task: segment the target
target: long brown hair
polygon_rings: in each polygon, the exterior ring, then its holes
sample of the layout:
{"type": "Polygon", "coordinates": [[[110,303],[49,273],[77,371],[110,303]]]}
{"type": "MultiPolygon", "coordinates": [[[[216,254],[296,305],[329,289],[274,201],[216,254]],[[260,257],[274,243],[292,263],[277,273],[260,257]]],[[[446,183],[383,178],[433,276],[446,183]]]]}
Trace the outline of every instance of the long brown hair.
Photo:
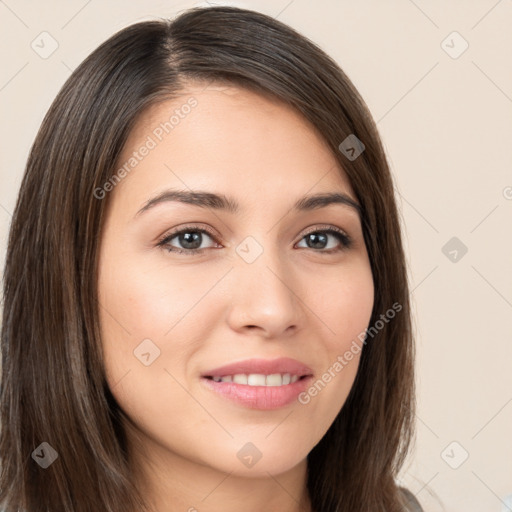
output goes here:
{"type": "Polygon", "coordinates": [[[175,97],[189,81],[225,81],[276,97],[301,113],[318,130],[345,171],[362,209],[363,231],[373,274],[375,297],[371,326],[395,303],[402,305],[399,313],[369,338],[363,347],[357,376],[344,406],[323,438],[308,455],[308,492],[315,512],[400,512],[406,503],[395,480],[413,441],[414,393],[414,351],[405,260],[392,179],[376,126],[362,98],[339,66],[313,43],[289,27],[261,13],[230,7],[191,8],[176,18],[141,22],[122,29],[97,48],[70,76],[51,105],[31,149],[11,225],[6,258],[3,295],[0,464],[0,503],[6,511],[98,511],[119,512],[147,510],[136,488],[128,462],[126,439],[120,420],[122,414],[106,383],[101,348],[97,295],[97,249],[109,196],[100,201],[93,192],[112,177],[121,151],[135,122],[152,103],[175,97]],[[364,151],[355,159],[339,148],[347,136],[356,136],[364,145],[364,151]],[[38,457],[56,457],[47,469],[36,463],[38,457]]]}

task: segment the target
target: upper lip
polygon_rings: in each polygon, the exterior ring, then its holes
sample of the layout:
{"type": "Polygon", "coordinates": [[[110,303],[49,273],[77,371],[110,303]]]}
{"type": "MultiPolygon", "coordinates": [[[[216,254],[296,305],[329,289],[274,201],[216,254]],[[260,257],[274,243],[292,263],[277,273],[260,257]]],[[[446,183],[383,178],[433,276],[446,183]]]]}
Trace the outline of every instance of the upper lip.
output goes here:
{"type": "Polygon", "coordinates": [[[308,366],[301,362],[291,358],[279,358],[274,360],[262,359],[250,359],[236,362],[207,371],[201,374],[202,377],[220,377],[238,374],[262,374],[266,375],[277,374],[283,374],[287,373],[301,377],[305,375],[310,375],[314,372],[308,366]]]}

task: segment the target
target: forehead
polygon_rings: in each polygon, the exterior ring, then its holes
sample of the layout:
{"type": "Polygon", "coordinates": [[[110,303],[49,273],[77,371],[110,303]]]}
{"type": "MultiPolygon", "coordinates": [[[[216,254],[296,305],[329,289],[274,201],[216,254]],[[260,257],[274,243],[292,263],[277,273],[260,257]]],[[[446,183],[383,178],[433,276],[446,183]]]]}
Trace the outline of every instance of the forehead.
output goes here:
{"type": "Polygon", "coordinates": [[[227,186],[234,195],[247,198],[256,197],[258,191],[268,200],[299,196],[309,192],[329,191],[334,188],[344,191],[354,197],[349,180],[322,136],[300,113],[269,95],[263,95],[234,85],[214,84],[205,85],[189,84],[178,96],[153,105],[142,114],[129,136],[117,165],[119,167],[130,160],[135,152],[150,141],[152,148],[116,189],[116,195],[123,188],[155,193],[165,187],[197,188],[221,191],[227,186]]]}

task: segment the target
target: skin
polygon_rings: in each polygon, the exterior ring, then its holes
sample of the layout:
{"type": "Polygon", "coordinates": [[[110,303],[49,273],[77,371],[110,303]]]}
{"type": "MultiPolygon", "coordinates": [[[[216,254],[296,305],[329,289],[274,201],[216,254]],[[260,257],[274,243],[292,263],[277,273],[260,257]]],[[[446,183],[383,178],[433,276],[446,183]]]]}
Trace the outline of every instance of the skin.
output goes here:
{"type": "MultiPolygon", "coordinates": [[[[205,388],[199,375],[207,370],[242,359],[292,357],[312,367],[316,381],[369,325],[374,297],[372,274],[358,213],[346,205],[334,204],[309,213],[290,210],[297,199],[307,194],[340,191],[355,199],[350,183],[320,135],[305,119],[282,103],[238,87],[215,84],[206,88],[190,82],[180,97],[155,105],[141,116],[123,150],[120,166],[140,147],[156,127],[193,96],[198,104],[107,194],[108,210],[101,238],[98,283],[102,340],[108,384],[124,414],[133,469],[142,491],[156,511],[245,512],[311,510],[306,490],[306,457],[329,428],[345,402],[357,373],[359,353],[306,405],[297,402],[268,412],[235,404],[205,388]],[[205,190],[236,198],[243,211],[238,215],[176,202],[164,202],[135,217],[148,200],[167,188],[205,190]],[[203,234],[200,255],[176,254],[156,245],[165,234],[190,223],[213,229],[216,238],[203,234]],[[323,247],[314,245],[304,232],[317,226],[319,232],[330,226],[339,227],[353,239],[348,249],[331,233],[323,247]],[[255,239],[264,252],[249,265],[235,250],[248,235],[255,239]],[[133,353],[143,339],[151,339],[161,354],[147,367],[133,353]],[[246,468],[236,453],[250,441],[263,455],[255,465],[246,468]],[[343,249],[328,255],[330,248],[343,249]]],[[[184,249],[183,240],[176,236],[168,245],[184,249]]]]}

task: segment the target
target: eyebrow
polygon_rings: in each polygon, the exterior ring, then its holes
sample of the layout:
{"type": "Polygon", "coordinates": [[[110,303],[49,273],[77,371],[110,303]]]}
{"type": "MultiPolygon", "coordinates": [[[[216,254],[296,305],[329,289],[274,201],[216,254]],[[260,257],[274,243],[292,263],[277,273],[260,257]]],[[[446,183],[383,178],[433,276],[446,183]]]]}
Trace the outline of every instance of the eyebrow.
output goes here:
{"type": "MultiPolygon", "coordinates": [[[[232,214],[240,213],[241,208],[237,201],[222,194],[218,194],[204,191],[176,190],[166,190],[147,201],[141,209],[136,213],[135,218],[159,204],[167,202],[179,202],[196,206],[203,208],[209,208],[217,210],[222,210],[232,214]]],[[[339,192],[333,193],[321,193],[302,197],[295,202],[292,209],[299,212],[317,210],[328,206],[332,204],[339,204],[347,206],[354,209],[361,218],[362,209],[360,205],[345,193],[339,192]]]]}

